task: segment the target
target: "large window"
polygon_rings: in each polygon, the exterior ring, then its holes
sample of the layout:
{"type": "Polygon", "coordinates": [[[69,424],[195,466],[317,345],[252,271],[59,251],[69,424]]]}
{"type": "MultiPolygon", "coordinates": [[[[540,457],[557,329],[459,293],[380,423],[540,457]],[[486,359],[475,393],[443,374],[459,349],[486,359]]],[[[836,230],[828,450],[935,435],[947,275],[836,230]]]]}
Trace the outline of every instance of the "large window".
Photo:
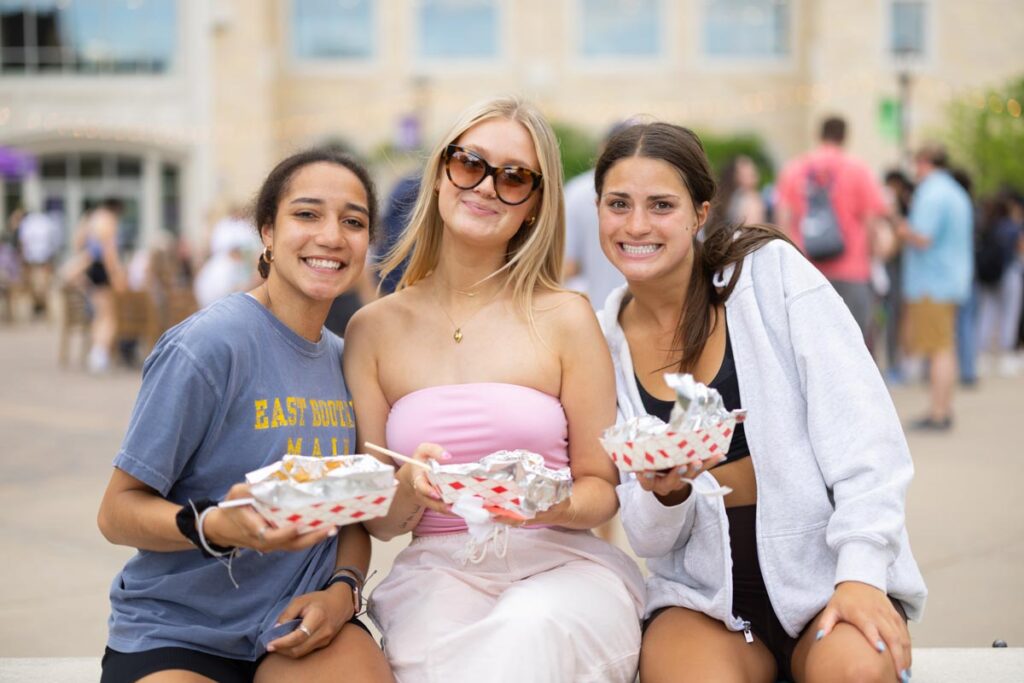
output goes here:
{"type": "Polygon", "coordinates": [[[580,51],[584,57],[654,57],[660,54],[660,27],[664,18],[660,16],[661,0],[580,0],[580,25],[582,32],[580,51]]]}
{"type": "Polygon", "coordinates": [[[176,164],[165,163],[161,164],[161,208],[163,215],[163,228],[172,234],[180,236],[181,232],[181,182],[179,169],[176,164]]]}
{"type": "Polygon", "coordinates": [[[327,60],[364,59],[372,56],[374,49],[374,3],[370,0],[292,0],[292,49],[295,56],[303,60],[327,60]]]}
{"type": "Polygon", "coordinates": [[[704,54],[714,57],[735,58],[785,57],[790,52],[790,3],[786,0],[704,0],[703,33],[704,54]]]}
{"type": "Polygon", "coordinates": [[[926,34],[927,9],[925,0],[893,0],[890,6],[890,25],[889,48],[890,54],[894,57],[904,59],[911,59],[923,57],[927,51],[926,34]]]}
{"type": "Polygon", "coordinates": [[[432,59],[492,59],[498,56],[498,10],[495,0],[419,0],[417,29],[419,56],[432,59]]]}
{"type": "Polygon", "coordinates": [[[70,72],[91,73],[159,73],[170,70],[176,45],[177,8],[174,0],[0,0],[0,71],[7,73],[70,72]]]}

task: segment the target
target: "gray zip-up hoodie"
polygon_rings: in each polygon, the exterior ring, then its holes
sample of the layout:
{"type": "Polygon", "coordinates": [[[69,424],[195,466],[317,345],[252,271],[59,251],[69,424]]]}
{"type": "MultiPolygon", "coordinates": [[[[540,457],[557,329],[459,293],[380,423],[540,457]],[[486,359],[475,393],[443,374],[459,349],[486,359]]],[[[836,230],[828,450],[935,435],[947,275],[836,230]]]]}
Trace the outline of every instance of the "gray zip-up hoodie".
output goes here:
{"type": "MultiPolygon", "coordinates": [[[[830,284],[793,246],[776,239],[744,258],[738,283],[726,303],[726,318],[734,354],[742,405],[747,411],[745,430],[757,483],[757,550],[769,598],[784,629],[795,638],[826,604],[840,581],[854,580],[873,585],[902,601],[911,620],[921,618],[927,591],[909,546],[904,517],[905,493],[914,472],[909,451],[890,396],[849,312],[830,284]]],[[[704,471],[695,481],[694,492],[680,505],[666,508],[631,477],[618,487],[623,525],[635,553],[647,559],[649,569],[647,615],[662,606],[683,606],[722,620],[731,630],[743,629],[743,621],[732,613],[732,564],[725,508],[721,497],[700,495],[719,487],[712,474],[704,471]]],[[[645,413],[636,383],[629,347],[618,321],[626,286],[613,291],[599,317],[615,363],[619,422],[645,413]]],[[[722,287],[733,274],[732,267],[717,275],[715,284],[722,287]]]]}

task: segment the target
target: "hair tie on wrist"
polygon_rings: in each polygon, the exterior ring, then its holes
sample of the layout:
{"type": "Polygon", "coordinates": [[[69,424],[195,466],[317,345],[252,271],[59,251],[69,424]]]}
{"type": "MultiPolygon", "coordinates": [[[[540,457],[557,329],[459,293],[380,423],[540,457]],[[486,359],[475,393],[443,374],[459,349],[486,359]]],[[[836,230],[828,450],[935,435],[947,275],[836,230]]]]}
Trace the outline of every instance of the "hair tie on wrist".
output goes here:
{"type": "Polygon", "coordinates": [[[202,499],[194,502],[190,499],[187,505],[183,505],[176,515],[176,524],[181,534],[199,550],[204,557],[215,558],[227,556],[237,549],[233,546],[220,546],[209,542],[203,533],[202,524],[207,514],[218,505],[217,501],[209,499],[202,499]]]}

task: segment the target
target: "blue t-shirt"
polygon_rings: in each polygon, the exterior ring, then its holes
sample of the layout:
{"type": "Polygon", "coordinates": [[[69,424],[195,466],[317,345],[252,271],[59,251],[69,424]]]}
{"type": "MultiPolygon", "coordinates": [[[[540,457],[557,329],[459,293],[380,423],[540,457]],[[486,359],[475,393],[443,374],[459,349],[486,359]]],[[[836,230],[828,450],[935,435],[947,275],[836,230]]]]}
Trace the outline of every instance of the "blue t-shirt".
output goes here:
{"type": "MultiPolygon", "coordinates": [[[[286,453],[323,456],[349,454],[355,441],[353,409],[341,372],[342,341],[325,328],[317,344],[301,338],[249,295],[236,293],[213,304],[165,333],[144,365],[142,386],[115,466],[179,505],[203,498],[219,499],[248,472],[278,460],[286,453]]],[[[139,551],[112,582],[108,647],[121,652],[136,652],[161,647],[184,647],[235,659],[256,660],[265,646],[277,616],[293,597],[321,588],[334,568],[337,540],[333,538],[304,551],[261,554],[246,549],[233,559],[232,570],[239,587],[233,586],[226,568],[214,558],[204,558],[198,549],[172,552],[139,551]]]]}
{"type": "Polygon", "coordinates": [[[930,238],[931,242],[927,248],[921,249],[909,246],[903,250],[902,268],[904,295],[911,302],[927,297],[935,301],[961,303],[968,299],[973,275],[973,208],[968,194],[946,171],[936,170],[929,174],[917,188],[913,196],[909,218],[912,230],[930,238]]]}

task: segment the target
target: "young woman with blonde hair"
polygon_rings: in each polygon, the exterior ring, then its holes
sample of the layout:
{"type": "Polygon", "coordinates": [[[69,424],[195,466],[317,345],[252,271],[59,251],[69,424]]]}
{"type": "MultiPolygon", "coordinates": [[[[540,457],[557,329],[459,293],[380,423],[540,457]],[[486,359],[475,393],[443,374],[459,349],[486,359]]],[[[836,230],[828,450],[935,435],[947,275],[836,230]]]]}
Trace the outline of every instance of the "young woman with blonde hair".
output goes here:
{"type": "Polygon", "coordinates": [[[506,539],[488,541],[471,561],[464,552],[469,541],[466,524],[439,500],[420,469],[406,464],[398,468],[399,490],[388,516],[367,524],[370,533],[384,540],[411,531],[414,538],[371,599],[371,614],[380,628],[389,660],[400,681],[633,681],[640,640],[638,620],[643,598],[641,576],[631,559],[589,532],[615,515],[617,474],[596,438],[615,418],[612,363],[587,300],[559,288],[564,231],[561,167],[554,133],[534,107],[511,97],[477,104],[465,112],[431,153],[410,227],[382,266],[385,274],[409,257],[398,291],[358,311],[348,328],[345,370],[356,408],[359,440],[444,463],[467,463],[498,450],[526,449],[541,454],[549,467],[570,466],[574,481],[573,496],[520,527],[508,525],[506,539]]]}

